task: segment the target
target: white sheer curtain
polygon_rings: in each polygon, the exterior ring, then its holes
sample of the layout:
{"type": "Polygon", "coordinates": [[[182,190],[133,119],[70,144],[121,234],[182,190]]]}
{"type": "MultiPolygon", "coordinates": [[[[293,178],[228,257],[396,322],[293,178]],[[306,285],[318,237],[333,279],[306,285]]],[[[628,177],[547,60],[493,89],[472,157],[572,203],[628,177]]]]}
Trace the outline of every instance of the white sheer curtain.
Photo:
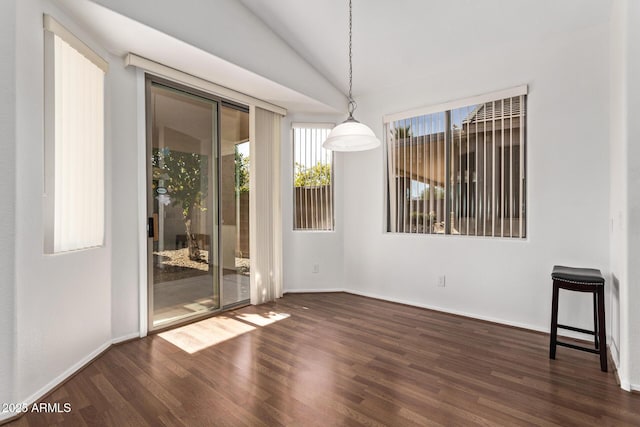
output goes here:
{"type": "Polygon", "coordinates": [[[250,110],[250,150],[251,154],[250,171],[250,219],[251,287],[251,303],[255,305],[282,297],[282,246],[280,176],[281,115],[261,108],[252,106],[250,110]]]}

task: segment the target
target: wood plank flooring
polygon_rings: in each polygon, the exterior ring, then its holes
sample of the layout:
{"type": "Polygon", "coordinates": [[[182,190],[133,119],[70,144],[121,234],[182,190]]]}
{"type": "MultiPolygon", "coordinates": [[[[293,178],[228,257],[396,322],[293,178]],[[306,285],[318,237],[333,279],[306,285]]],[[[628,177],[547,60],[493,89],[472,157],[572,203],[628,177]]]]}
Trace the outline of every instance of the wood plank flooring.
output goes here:
{"type": "Polygon", "coordinates": [[[275,303],[248,307],[188,326],[163,337],[158,335],[116,346],[42,401],[49,403],[71,403],[71,413],[28,413],[10,426],[93,425],[132,426],[150,425],[185,426],[339,426],[343,425],[390,426],[556,425],[565,426],[640,426],[640,395],[623,392],[616,383],[614,373],[601,373],[597,356],[560,347],[555,361],[548,360],[548,335],[343,293],[322,294],[289,294],[275,303]]]}

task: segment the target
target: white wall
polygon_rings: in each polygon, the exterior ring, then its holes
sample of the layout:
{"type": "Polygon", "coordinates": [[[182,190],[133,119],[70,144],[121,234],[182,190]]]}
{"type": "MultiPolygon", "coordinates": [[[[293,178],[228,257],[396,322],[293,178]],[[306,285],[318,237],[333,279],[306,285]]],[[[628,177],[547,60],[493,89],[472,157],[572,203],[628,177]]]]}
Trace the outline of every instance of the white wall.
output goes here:
{"type": "Polygon", "coordinates": [[[284,292],[344,290],[344,262],[343,239],[344,232],[343,213],[343,185],[344,179],[343,159],[341,153],[334,153],[334,208],[335,230],[331,232],[293,230],[293,164],[292,123],[299,122],[333,123],[338,124],[346,118],[341,116],[311,116],[300,114],[291,114],[284,118],[282,125],[282,147],[281,152],[282,178],[281,183],[283,231],[284,292]],[[313,267],[316,263],[319,267],[318,273],[313,273],[313,267]]]}
{"type": "MultiPolygon", "coordinates": [[[[15,241],[15,186],[16,182],[15,157],[15,64],[16,42],[15,36],[16,26],[16,0],[5,0],[0,5],[0,75],[0,143],[0,180],[3,186],[2,204],[0,203],[0,382],[0,402],[14,402],[15,347],[15,241]]],[[[4,418],[4,414],[0,413],[0,421],[4,418]]]]}
{"type": "MultiPolygon", "coordinates": [[[[16,174],[18,178],[16,185],[16,242],[15,246],[16,266],[16,313],[17,331],[16,350],[17,366],[14,398],[18,401],[29,401],[41,395],[111,342],[111,273],[110,269],[111,249],[110,243],[111,215],[107,210],[105,247],[57,255],[43,255],[43,79],[43,12],[49,13],[102,54],[81,29],[74,25],[47,0],[20,0],[17,4],[16,35],[17,48],[15,65],[16,81],[16,174]]],[[[107,195],[110,193],[110,164],[107,159],[106,169],[107,195]]],[[[106,151],[109,160],[110,145],[109,133],[107,128],[106,151]]]]}
{"type": "Polygon", "coordinates": [[[112,218],[111,277],[112,319],[111,317],[112,338],[117,341],[132,337],[139,333],[139,240],[138,217],[139,198],[146,196],[138,193],[138,147],[137,132],[139,119],[144,123],[144,112],[140,118],[137,106],[138,86],[136,70],[131,67],[125,68],[121,58],[110,56],[109,80],[111,116],[111,163],[113,167],[113,175],[110,210],[112,218]]]}
{"type": "Polygon", "coordinates": [[[626,117],[628,118],[627,137],[628,148],[627,163],[628,180],[627,187],[628,215],[628,298],[625,302],[628,318],[628,340],[629,374],[628,379],[631,388],[640,391],[640,311],[637,306],[640,299],[640,246],[640,121],[636,118],[640,117],[640,2],[634,1],[628,1],[627,22],[627,61],[626,65],[627,81],[627,106],[626,117]]]}
{"type": "MultiPolygon", "coordinates": [[[[360,293],[444,310],[545,331],[549,330],[552,285],[550,275],[553,264],[596,267],[609,275],[608,236],[608,193],[609,189],[608,134],[608,26],[607,22],[572,34],[554,34],[552,39],[541,38],[526,44],[515,44],[494,49],[479,46],[476,56],[461,58],[457,63],[435,64],[423,80],[402,82],[400,73],[398,85],[359,99],[356,118],[372,126],[377,135],[382,135],[382,115],[525,84],[529,85],[527,150],[528,236],[524,241],[452,236],[392,235],[383,232],[384,191],[382,150],[346,155],[344,167],[345,286],[360,293]],[[438,275],[446,275],[446,288],[436,287],[438,275]]],[[[561,293],[560,320],[587,328],[592,326],[591,300],[588,295],[561,293]]]]}
{"type": "Polygon", "coordinates": [[[627,309],[621,302],[628,300],[628,256],[627,243],[628,239],[627,214],[627,154],[626,63],[627,5],[625,1],[617,1],[612,4],[610,52],[611,67],[610,72],[610,192],[610,259],[611,277],[609,314],[611,337],[610,348],[621,379],[626,379],[629,371],[629,363],[626,342],[628,342],[627,309]],[[625,320],[620,319],[624,313],[625,320]]]}
{"type": "Polygon", "coordinates": [[[634,119],[640,112],[640,4],[634,1],[618,0],[613,3],[611,19],[611,54],[610,58],[611,76],[611,123],[610,134],[611,170],[610,203],[611,239],[610,248],[611,270],[618,287],[612,287],[612,314],[614,325],[619,327],[612,330],[615,349],[614,358],[617,364],[621,385],[624,389],[640,390],[640,316],[637,309],[637,302],[640,298],[640,266],[637,261],[640,257],[640,225],[637,220],[640,216],[640,149],[637,142],[640,137],[640,123],[634,119]]]}

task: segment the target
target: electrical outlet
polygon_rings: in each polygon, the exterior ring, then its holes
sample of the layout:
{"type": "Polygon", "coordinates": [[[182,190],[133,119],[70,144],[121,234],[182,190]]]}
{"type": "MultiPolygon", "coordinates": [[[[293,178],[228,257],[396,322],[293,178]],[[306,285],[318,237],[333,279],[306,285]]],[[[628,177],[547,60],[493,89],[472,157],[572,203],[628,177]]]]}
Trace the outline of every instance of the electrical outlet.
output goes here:
{"type": "Polygon", "coordinates": [[[319,273],[320,268],[319,264],[314,264],[312,268],[312,273],[317,273],[315,274],[319,273]]]}
{"type": "Polygon", "coordinates": [[[446,276],[444,275],[438,277],[438,282],[437,286],[440,287],[445,287],[446,283],[446,276]]]}

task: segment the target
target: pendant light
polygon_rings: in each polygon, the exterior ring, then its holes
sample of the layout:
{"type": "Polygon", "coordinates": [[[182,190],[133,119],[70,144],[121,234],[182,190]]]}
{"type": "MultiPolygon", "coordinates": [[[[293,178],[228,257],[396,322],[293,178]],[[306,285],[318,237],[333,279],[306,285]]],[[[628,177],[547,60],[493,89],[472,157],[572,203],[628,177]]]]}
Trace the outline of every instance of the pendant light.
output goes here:
{"type": "Polygon", "coordinates": [[[349,81],[348,108],[349,116],[346,121],[333,128],[322,146],[328,150],[345,152],[354,151],[362,151],[372,149],[379,146],[380,142],[371,129],[367,126],[359,122],[353,117],[353,113],[357,106],[352,96],[352,0],[349,0],[349,81]]]}

